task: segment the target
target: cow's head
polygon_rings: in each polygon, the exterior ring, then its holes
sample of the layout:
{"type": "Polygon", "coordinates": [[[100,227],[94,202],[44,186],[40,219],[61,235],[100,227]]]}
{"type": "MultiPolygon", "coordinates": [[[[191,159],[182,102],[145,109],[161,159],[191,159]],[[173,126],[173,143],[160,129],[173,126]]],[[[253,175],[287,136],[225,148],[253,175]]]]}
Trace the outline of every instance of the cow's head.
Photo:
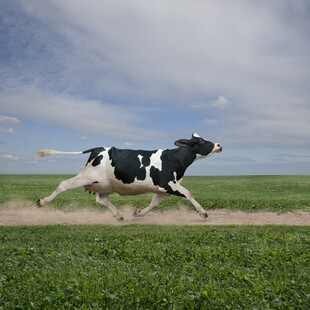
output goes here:
{"type": "Polygon", "coordinates": [[[197,159],[198,158],[209,156],[213,154],[214,153],[219,153],[223,150],[221,144],[208,141],[199,136],[198,134],[194,133],[193,135],[192,133],[192,137],[190,140],[186,139],[182,139],[178,140],[173,143],[177,146],[184,147],[191,147],[197,155],[197,159]]]}

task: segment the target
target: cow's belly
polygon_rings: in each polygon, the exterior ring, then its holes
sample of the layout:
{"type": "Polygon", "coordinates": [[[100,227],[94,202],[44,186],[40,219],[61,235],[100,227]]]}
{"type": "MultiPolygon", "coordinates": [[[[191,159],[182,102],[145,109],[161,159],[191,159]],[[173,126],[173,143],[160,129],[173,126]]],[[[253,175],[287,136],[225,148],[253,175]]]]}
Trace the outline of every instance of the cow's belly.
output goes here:
{"type": "Polygon", "coordinates": [[[136,180],[132,183],[128,184],[121,183],[123,182],[117,180],[110,182],[98,182],[85,186],[85,190],[93,193],[106,194],[118,193],[120,195],[137,195],[147,193],[162,193],[166,191],[160,187],[152,184],[148,184],[144,182],[136,180]]]}
{"type": "Polygon", "coordinates": [[[138,186],[140,187],[134,187],[129,185],[125,185],[121,188],[117,188],[114,192],[118,193],[120,195],[138,195],[148,193],[162,193],[162,191],[158,189],[158,188],[154,186],[150,188],[151,187],[144,187],[138,186]]]}

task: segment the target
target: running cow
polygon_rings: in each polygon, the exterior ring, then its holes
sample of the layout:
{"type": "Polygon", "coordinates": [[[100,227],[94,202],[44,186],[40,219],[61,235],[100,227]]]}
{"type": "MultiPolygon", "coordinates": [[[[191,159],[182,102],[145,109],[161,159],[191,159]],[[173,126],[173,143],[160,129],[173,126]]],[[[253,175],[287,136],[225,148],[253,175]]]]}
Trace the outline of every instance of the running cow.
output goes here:
{"type": "Polygon", "coordinates": [[[149,206],[141,210],[136,210],[132,216],[142,217],[154,208],[158,206],[164,198],[170,195],[175,195],[186,199],[192,203],[201,217],[206,218],[208,215],[201,205],[195,200],[190,192],[180,184],[186,170],[195,160],[209,156],[222,151],[222,146],[218,143],[213,143],[204,139],[197,134],[193,134],[191,140],[183,139],[177,140],[174,144],[179,148],[171,149],[161,149],[152,151],[140,150],[134,150],[98,147],[81,152],[64,152],[52,150],[44,150],[38,151],[38,156],[43,157],[48,155],[61,154],[72,154],[76,155],[90,153],[89,158],[85,167],[78,175],[71,179],[61,182],[55,191],[49,196],[37,201],[37,206],[41,207],[50,202],[59,194],[63,192],[81,187],[85,187],[85,191],[96,193],[96,202],[109,208],[112,212],[114,217],[121,222],[124,219],[116,208],[109,200],[109,195],[116,192],[121,195],[136,195],[150,192],[155,193],[149,206]]]}

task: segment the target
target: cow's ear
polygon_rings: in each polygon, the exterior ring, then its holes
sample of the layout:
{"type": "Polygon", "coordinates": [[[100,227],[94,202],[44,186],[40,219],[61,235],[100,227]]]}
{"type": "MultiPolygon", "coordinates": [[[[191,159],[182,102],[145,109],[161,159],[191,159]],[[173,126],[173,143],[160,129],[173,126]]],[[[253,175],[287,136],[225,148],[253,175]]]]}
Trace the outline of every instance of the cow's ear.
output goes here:
{"type": "Polygon", "coordinates": [[[183,147],[191,145],[191,144],[190,140],[186,139],[180,139],[176,141],[173,143],[177,146],[179,146],[183,147]]]}

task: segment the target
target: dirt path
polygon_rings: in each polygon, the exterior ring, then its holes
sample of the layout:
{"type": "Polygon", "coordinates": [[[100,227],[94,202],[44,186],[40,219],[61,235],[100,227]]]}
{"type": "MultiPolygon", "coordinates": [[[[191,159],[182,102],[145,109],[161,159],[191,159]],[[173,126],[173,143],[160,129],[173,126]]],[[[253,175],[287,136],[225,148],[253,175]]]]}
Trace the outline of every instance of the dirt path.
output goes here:
{"type": "Polygon", "coordinates": [[[171,225],[227,225],[231,224],[240,225],[267,225],[271,224],[282,225],[310,225],[310,212],[306,212],[299,210],[295,212],[290,212],[278,215],[272,212],[265,212],[245,213],[240,211],[232,212],[234,211],[218,210],[208,211],[209,216],[206,220],[199,217],[196,212],[191,212],[184,210],[175,210],[159,212],[151,212],[143,218],[135,218],[131,216],[132,210],[128,209],[121,212],[127,218],[126,222],[120,223],[115,220],[109,212],[100,213],[86,210],[71,212],[65,212],[57,210],[32,207],[19,209],[8,209],[0,210],[0,226],[31,225],[50,225],[59,224],[63,225],[96,224],[116,225],[129,224],[148,224],[171,225]]]}

